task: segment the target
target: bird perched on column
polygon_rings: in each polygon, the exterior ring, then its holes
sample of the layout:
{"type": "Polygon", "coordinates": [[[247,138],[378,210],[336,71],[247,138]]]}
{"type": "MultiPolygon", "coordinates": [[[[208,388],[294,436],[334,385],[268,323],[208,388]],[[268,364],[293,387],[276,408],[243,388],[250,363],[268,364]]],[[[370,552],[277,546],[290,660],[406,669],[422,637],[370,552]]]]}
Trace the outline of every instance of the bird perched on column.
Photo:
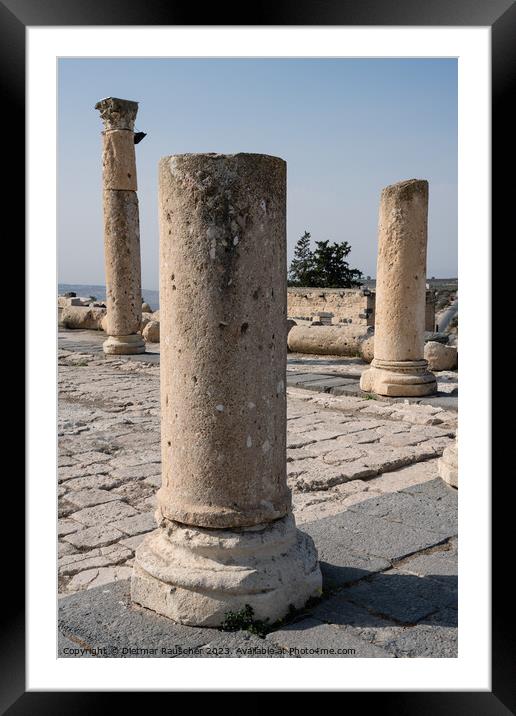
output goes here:
{"type": "Polygon", "coordinates": [[[146,135],[147,137],[146,133],[142,132],[136,132],[134,135],[134,144],[137,144],[143,140],[146,135]]]}

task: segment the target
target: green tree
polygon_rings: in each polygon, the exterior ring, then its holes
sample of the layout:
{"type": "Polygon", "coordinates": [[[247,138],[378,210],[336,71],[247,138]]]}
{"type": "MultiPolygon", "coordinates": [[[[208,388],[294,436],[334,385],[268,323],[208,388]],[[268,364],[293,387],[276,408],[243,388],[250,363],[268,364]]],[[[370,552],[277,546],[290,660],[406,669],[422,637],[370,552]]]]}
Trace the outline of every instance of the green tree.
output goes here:
{"type": "Polygon", "coordinates": [[[362,272],[357,269],[350,268],[346,259],[352,248],[346,241],[340,243],[325,241],[316,241],[316,250],[312,251],[310,245],[311,234],[306,231],[296,245],[288,276],[288,285],[300,287],[333,288],[351,288],[360,286],[363,278],[362,272]]]}
{"type": "Polygon", "coordinates": [[[345,260],[351,250],[349,243],[345,241],[340,243],[334,242],[331,244],[327,239],[326,241],[316,241],[316,248],[313,254],[313,272],[314,286],[324,288],[353,288],[361,285],[362,276],[362,272],[357,269],[353,269],[349,267],[349,263],[345,260]]]}
{"type": "Polygon", "coordinates": [[[310,247],[311,234],[305,231],[303,235],[297,242],[294,252],[294,257],[290,265],[288,276],[288,286],[311,286],[313,281],[313,254],[310,247]]]}

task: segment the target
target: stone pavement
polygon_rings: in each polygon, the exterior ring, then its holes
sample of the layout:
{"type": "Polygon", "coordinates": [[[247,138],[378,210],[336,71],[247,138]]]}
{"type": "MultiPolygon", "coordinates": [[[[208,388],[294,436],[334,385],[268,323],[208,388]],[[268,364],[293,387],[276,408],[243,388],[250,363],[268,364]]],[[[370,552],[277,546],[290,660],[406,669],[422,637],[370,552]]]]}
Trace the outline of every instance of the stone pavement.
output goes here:
{"type": "MultiPolygon", "coordinates": [[[[456,436],[457,412],[438,405],[372,400],[354,395],[338,395],[305,386],[288,388],[288,477],[296,519],[317,543],[324,576],[324,595],[321,601],[262,639],[246,632],[230,633],[174,625],[153,613],[128,605],[127,589],[135,549],[147,531],[154,529],[154,496],[160,481],[159,389],[159,346],[148,346],[148,355],[105,358],[101,351],[103,333],[92,331],[59,331],[59,467],[58,471],[59,531],[58,567],[59,571],[61,654],[77,656],[77,645],[145,648],[195,645],[193,656],[209,656],[228,649],[232,656],[456,656],[456,492],[437,477],[437,459],[456,436]],[[324,649],[342,650],[337,654],[320,652],[324,649]],[[295,653],[305,648],[317,653],[295,653]]],[[[323,382],[355,376],[367,365],[355,360],[289,356],[288,383],[308,373],[313,384],[321,374],[323,382]]],[[[452,384],[453,374],[441,382],[452,384]]]]}

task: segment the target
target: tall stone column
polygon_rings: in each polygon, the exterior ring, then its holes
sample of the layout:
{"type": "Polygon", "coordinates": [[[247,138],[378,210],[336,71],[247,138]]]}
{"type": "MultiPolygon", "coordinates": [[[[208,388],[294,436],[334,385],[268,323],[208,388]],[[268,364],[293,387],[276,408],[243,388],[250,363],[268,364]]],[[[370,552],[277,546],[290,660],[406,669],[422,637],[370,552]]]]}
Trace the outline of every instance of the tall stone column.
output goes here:
{"type": "Polygon", "coordinates": [[[140,240],[134,136],[134,124],[138,106],[137,102],[110,97],[98,102],[94,107],[99,111],[105,128],[103,132],[103,185],[105,270],[107,309],[107,330],[108,338],[103,345],[104,352],[110,354],[132,354],[145,352],[145,344],[139,332],[142,313],[140,240]]]}
{"type": "Polygon", "coordinates": [[[389,186],[382,191],[380,207],[376,289],[374,357],[370,368],[363,373],[360,383],[362,390],[388,396],[422,396],[434,393],[437,389],[435,376],[428,370],[428,364],[424,357],[428,191],[428,181],[412,179],[389,186]]]}
{"type": "Polygon", "coordinates": [[[162,158],[159,167],[160,242],[161,400],[162,486],[158,493],[157,528],[138,548],[132,580],[132,600],[183,624],[219,626],[226,613],[251,605],[256,618],[273,622],[288,613],[289,606],[302,607],[310,596],[320,593],[321,577],[313,540],[296,529],[286,477],[286,163],[279,158],[256,154],[188,154],[162,158]]]}

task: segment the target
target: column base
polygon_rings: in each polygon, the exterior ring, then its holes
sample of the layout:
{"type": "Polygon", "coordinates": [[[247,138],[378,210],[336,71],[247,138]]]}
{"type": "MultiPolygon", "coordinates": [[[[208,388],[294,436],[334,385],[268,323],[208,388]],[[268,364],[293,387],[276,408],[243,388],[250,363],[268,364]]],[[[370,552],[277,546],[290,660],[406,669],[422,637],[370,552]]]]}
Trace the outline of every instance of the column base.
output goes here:
{"type": "Polygon", "coordinates": [[[446,483],[453,487],[458,488],[458,447],[456,443],[444,449],[442,457],[438,460],[438,474],[446,483]]]}
{"type": "Polygon", "coordinates": [[[216,627],[221,625],[227,613],[239,611],[247,605],[252,607],[255,619],[273,623],[287,614],[291,606],[297,609],[302,608],[310,597],[321,596],[322,578],[313,541],[309,536],[297,530],[293,516],[289,515],[270,524],[231,530],[198,528],[164,520],[158,530],[149,534],[137,549],[131,584],[132,601],[182,624],[195,626],[216,627]]]}
{"type": "Polygon", "coordinates": [[[140,354],[145,352],[145,342],[140,334],[130,334],[132,335],[120,336],[109,336],[107,340],[103,343],[103,349],[104,353],[108,354],[123,355],[140,354]]]}
{"type": "Polygon", "coordinates": [[[363,391],[375,393],[379,395],[394,397],[416,397],[429,395],[437,392],[437,383],[434,374],[428,370],[428,364],[427,360],[409,361],[390,361],[373,359],[370,368],[363,372],[360,381],[360,387],[363,391]]]}

